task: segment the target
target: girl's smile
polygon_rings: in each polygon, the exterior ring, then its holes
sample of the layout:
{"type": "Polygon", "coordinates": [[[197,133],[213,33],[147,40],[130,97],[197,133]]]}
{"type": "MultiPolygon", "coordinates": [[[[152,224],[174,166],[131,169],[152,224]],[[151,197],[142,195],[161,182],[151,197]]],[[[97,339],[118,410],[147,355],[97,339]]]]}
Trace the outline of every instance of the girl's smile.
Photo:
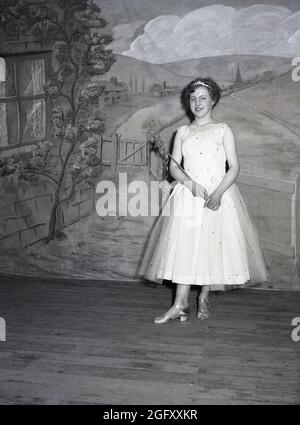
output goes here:
{"type": "Polygon", "coordinates": [[[206,116],[206,115],[210,113],[212,105],[212,100],[209,92],[207,88],[203,86],[199,86],[194,92],[190,94],[190,108],[192,113],[194,114],[195,118],[202,118],[206,116]]]}

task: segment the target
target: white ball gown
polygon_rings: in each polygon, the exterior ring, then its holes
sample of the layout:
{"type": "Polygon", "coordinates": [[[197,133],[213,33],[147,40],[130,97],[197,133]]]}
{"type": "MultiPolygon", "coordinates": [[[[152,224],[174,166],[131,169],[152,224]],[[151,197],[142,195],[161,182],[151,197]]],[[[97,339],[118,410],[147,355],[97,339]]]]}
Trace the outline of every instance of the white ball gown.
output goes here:
{"type": "MultiPolygon", "coordinates": [[[[187,187],[178,182],[165,203],[160,214],[153,227],[139,270],[139,275],[153,282],[162,283],[164,279],[183,284],[202,285],[209,285],[211,290],[222,290],[267,281],[267,274],[264,259],[259,245],[257,233],[249,215],[243,199],[237,186],[233,183],[223,194],[219,209],[214,211],[204,206],[204,199],[200,197],[195,197],[187,187]]],[[[178,131],[181,141],[184,168],[191,178],[202,185],[210,195],[216,188],[226,174],[225,167],[226,158],[223,142],[223,135],[227,124],[219,123],[211,127],[205,127],[201,129],[193,130],[187,125],[179,127],[178,131]]]]}

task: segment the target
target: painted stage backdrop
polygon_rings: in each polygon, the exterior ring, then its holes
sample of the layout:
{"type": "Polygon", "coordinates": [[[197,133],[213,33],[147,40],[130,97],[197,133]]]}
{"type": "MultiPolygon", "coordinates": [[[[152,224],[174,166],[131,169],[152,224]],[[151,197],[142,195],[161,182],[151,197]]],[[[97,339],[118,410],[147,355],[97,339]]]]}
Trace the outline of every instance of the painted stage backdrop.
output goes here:
{"type": "MultiPolygon", "coordinates": [[[[151,181],[164,181],[162,193],[167,193],[170,185],[166,158],[152,148],[154,137],[159,137],[167,150],[171,150],[175,129],[190,121],[181,103],[181,93],[186,84],[197,76],[214,78],[222,88],[222,98],[214,113],[215,120],[229,122],[236,135],[241,166],[238,183],[258,230],[270,276],[270,281],[262,286],[300,290],[299,254],[300,250],[300,193],[299,189],[300,139],[299,103],[300,91],[300,2],[292,0],[247,1],[179,0],[21,0],[1,0],[0,46],[0,272],[24,275],[65,277],[72,279],[95,279],[138,280],[137,270],[152,226],[156,218],[149,209],[145,212],[146,201],[151,198],[151,181]],[[137,214],[126,215],[126,207],[131,202],[137,214]],[[101,201],[104,195],[107,215],[101,215],[101,201]],[[106,182],[114,183],[116,189],[108,191],[106,182]],[[149,189],[148,193],[139,189],[142,183],[149,189]]],[[[161,199],[153,197],[155,208],[161,208],[161,199]]]]}

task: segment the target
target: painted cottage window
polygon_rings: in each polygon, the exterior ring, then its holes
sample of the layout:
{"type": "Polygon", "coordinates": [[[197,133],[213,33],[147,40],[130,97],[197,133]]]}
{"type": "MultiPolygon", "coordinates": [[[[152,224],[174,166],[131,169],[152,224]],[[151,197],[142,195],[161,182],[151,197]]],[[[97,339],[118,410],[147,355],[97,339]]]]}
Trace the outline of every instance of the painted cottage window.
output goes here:
{"type": "Polygon", "coordinates": [[[46,74],[47,56],[42,54],[30,55],[10,56],[6,58],[6,81],[0,81],[0,148],[8,148],[43,140],[47,137],[47,102],[44,89],[46,74]]]}

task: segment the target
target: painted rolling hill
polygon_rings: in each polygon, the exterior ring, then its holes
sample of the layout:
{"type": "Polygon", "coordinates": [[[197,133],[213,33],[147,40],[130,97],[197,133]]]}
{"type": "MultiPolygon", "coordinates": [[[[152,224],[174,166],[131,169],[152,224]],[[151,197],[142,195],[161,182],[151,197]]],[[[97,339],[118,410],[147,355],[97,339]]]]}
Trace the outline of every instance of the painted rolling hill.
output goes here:
{"type": "Polygon", "coordinates": [[[229,55],[186,60],[164,64],[153,64],[134,59],[123,55],[116,55],[117,60],[105,76],[107,80],[116,75],[118,79],[127,83],[129,88],[131,84],[131,79],[136,79],[137,83],[137,91],[141,92],[143,83],[146,92],[155,83],[165,81],[171,85],[178,85],[182,87],[192,79],[199,75],[204,76],[209,76],[216,79],[220,83],[224,81],[234,81],[237,73],[237,66],[239,65],[242,80],[247,80],[263,73],[267,71],[272,72],[275,77],[291,69],[291,59],[266,56],[233,55],[229,55]]]}

